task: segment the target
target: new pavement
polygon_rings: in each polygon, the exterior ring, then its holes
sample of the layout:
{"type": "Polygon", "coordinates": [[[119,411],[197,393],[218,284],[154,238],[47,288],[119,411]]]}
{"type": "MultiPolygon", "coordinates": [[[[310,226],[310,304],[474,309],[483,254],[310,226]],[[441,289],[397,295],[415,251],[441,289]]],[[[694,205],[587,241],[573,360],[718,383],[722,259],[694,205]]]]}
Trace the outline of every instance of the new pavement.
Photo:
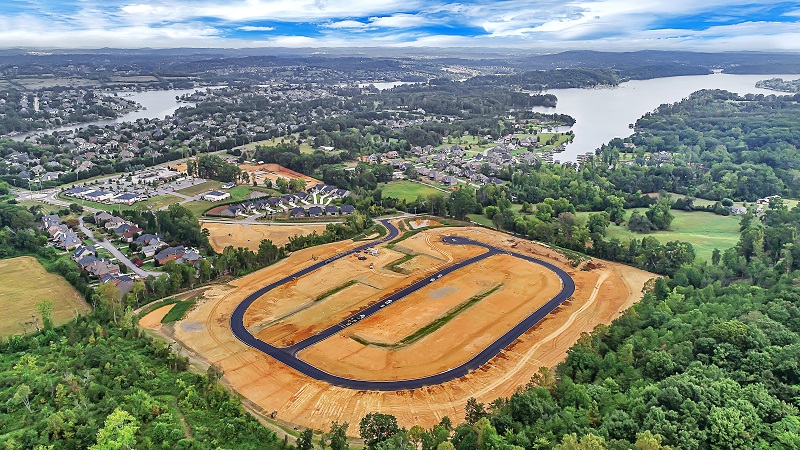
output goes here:
{"type": "Polygon", "coordinates": [[[260,297],[275,288],[314,271],[334,261],[396,238],[400,231],[386,219],[379,222],[388,229],[387,235],[380,240],[371,242],[318,262],[260,289],[246,297],[233,311],[230,322],[232,332],[242,342],[272,357],[309,377],[338,386],[358,390],[375,390],[388,391],[412,389],[444,383],[463,376],[481,367],[574,294],[575,284],[571,277],[564,271],[556,266],[536,258],[503,249],[464,237],[450,236],[443,238],[444,243],[452,245],[474,245],[486,248],[487,252],[449,266],[401,290],[386,297],[342,321],[289,347],[277,347],[260,340],[248,331],[243,322],[245,312],[260,297]],[[297,353],[303,349],[316,344],[381,310],[385,306],[401,300],[410,294],[430,284],[438,283],[450,273],[494,255],[504,253],[543,266],[555,273],[561,280],[562,288],[558,294],[465,363],[437,374],[408,380],[377,381],[359,380],[340,377],[323,371],[297,357],[297,353]]]}

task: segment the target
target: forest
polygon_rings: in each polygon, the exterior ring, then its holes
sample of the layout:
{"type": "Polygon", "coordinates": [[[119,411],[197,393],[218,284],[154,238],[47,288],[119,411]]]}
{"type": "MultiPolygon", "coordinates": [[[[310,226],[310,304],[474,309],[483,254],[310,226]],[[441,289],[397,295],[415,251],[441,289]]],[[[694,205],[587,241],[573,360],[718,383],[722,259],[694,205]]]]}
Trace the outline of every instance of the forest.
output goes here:
{"type": "Polygon", "coordinates": [[[212,367],[205,375],[187,371],[188,360],[175,356],[170,346],[154,342],[135,325],[136,316],[129,310],[118,324],[112,323],[107,310],[101,307],[89,316],[82,317],[56,329],[49,326],[34,336],[10,338],[0,344],[0,447],[7,449],[123,449],[130,448],[153,449],[213,449],[217,448],[270,449],[285,448],[273,433],[265,428],[243,408],[240,400],[219,383],[222,373],[212,367]]]}
{"type": "MultiPolygon", "coordinates": [[[[794,198],[800,196],[800,186],[797,182],[800,165],[800,154],[797,150],[800,140],[800,130],[797,126],[800,115],[800,96],[766,96],[749,94],[743,97],[726,91],[698,91],[679,103],[663,105],[654,112],[646,114],[636,122],[632,141],[636,146],[634,153],[638,162],[651,167],[650,172],[661,172],[662,184],[651,192],[662,188],[713,200],[727,198],[749,201],[776,194],[794,198]]],[[[614,143],[600,150],[601,157],[614,159],[614,143]]]]}
{"type": "Polygon", "coordinates": [[[386,450],[429,450],[550,449],[571,450],[692,448],[697,449],[795,449],[800,445],[800,371],[796,362],[800,359],[800,290],[796,283],[800,267],[794,256],[795,237],[771,242],[773,235],[796,236],[800,226],[800,210],[778,205],[761,221],[747,215],[741,222],[745,231],[738,245],[711,263],[686,263],[651,285],[643,300],[609,326],[598,326],[592,334],[586,334],[569,350],[567,359],[553,370],[544,367],[519,392],[486,405],[473,400],[466,403],[464,421],[451,430],[449,419],[427,431],[418,426],[407,430],[392,427],[392,417],[371,417],[361,423],[360,433],[371,448],[386,450]]]}

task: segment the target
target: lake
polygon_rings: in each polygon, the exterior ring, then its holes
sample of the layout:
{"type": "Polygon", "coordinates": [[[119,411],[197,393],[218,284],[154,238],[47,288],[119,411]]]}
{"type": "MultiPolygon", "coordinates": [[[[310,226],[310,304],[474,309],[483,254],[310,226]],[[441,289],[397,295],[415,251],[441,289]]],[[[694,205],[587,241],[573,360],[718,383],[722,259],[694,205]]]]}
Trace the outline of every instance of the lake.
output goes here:
{"type": "Polygon", "coordinates": [[[688,76],[629,81],[612,88],[584,89],[555,89],[544,92],[556,95],[558,99],[557,108],[536,107],[533,111],[569,114],[577,120],[572,129],[575,134],[574,142],[569,144],[564,152],[554,155],[554,159],[561,162],[576,161],[578,155],[593,151],[601,145],[608,142],[615,137],[623,138],[632,135],[632,130],[628,127],[647,112],[651,112],[662,104],[678,102],[693,92],[704,89],[722,89],[741,94],[769,94],[784,95],[779,92],[756,88],[755,83],[760,80],[771,78],[797,79],[800,75],[746,75],[713,74],[709,75],[688,76]]]}
{"type": "MultiPolygon", "coordinates": [[[[741,94],[752,93],[773,94],[782,95],[778,92],[755,88],[755,82],[769,78],[797,79],[800,75],[745,75],[714,74],[710,75],[674,77],[629,81],[612,88],[582,89],[560,89],[544,91],[558,96],[557,108],[534,107],[534,111],[569,114],[577,120],[572,129],[576,138],[564,151],[553,158],[558,161],[575,161],[579,155],[592,151],[615,137],[625,138],[633,133],[629,126],[645,113],[650,112],[662,104],[677,102],[700,89],[723,89],[741,94]]],[[[70,130],[93,125],[101,126],[144,118],[163,118],[174,113],[180,107],[192,104],[176,102],[175,97],[206,88],[192,89],[119,93],[143,105],[147,109],[130,112],[116,119],[103,120],[51,129],[46,132],[70,130]]],[[[391,88],[407,82],[372,83],[379,89],[391,88]]],[[[31,133],[16,135],[12,139],[20,141],[31,133]]]]}
{"type": "Polygon", "coordinates": [[[115,119],[109,119],[87,122],[39,131],[20,134],[10,138],[16,141],[22,141],[27,137],[35,133],[72,130],[80,128],[85,128],[91,125],[103,126],[116,123],[129,122],[142,118],[154,118],[163,119],[169,115],[172,115],[180,106],[192,106],[192,103],[178,102],[175,97],[193,93],[207,88],[196,88],[194,89],[180,89],[153,91],[135,92],[118,92],[119,96],[136,102],[142,105],[144,109],[129,112],[115,119]]]}

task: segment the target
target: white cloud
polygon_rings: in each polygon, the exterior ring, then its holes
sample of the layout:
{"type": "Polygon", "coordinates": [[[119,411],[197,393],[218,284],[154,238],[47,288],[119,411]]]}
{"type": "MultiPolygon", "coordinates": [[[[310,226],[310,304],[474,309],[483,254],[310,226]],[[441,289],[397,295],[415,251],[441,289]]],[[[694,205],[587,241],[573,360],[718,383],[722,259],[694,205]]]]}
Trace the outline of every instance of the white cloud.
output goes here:
{"type": "Polygon", "coordinates": [[[409,28],[427,25],[434,23],[437,20],[418,14],[396,14],[391,16],[373,17],[369,17],[369,23],[377,27],[384,28],[409,28]]]}
{"type": "Polygon", "coordinates": [[[240,27],[237,27],[237,30],[248,32],[265,32],[274,31],[276,27],[262,26],[244,26],[240,27]]]}
{"type": "Polygon", "coordinates": [[[337,29],[365,29],[369,27],[367,24],[358,21],[352,20],[343,20],[343,21],[323,23],[324,24],[319,25],[324,28],[337,29]]]}
{"type": "Polygon", "coordinates": [[[238,0],[223,5],[207,3],[198,7],[193,13],[198,16],[213,17],[228,21],[239,21],[265,19],[292,22],[318,22],[328,20],[346,19],[356,17],[366,17],[410,11],[424,7],[424,2],[419,0],[272,0],[238,0]]]}
{"type": "MultiPolygon", "coordinates": [[[[217,0],[40,0],[19,3],[28,6],[28,13],[5,14],[0,0],[0,46],[83,47],[113,46],[130,47],[218,46],[225,47],[270,45],[295,47],[360,46],[505,47],[556,50],[579,48],[607,50],[629,50],[643,48],[678,48],[712,50],[762,50],[767,49],[800,50],[800,25],[796,22],[748,22],[699,30],[651,29],[682,17],[744,17],[743,11],[760,11],[775,4],[770,0],[473,0],[468,3],[456,3],[443,0],[231,0],[224,2],[217,0]],[[287,36],[254,34],[252,39],[227,39],[223,30],[235,29],[247,32],[275,32],[275,27],[250,25],[270,21],[296,24],[297,32],[287,36]],[[428,25],[484,30],[474,37],[429,34],[415,29],[428,25]],[[57,2],[58,7],[44,13],[40,1],[57,2]],[[68,14],[59,12],[64,4],[77,11],[68,14]],[[320,33],[324,35],[312,38],[301,35],[320,33]]],[[[800,10],[784,13],[784,18],[800,17],[800,10]]]]}

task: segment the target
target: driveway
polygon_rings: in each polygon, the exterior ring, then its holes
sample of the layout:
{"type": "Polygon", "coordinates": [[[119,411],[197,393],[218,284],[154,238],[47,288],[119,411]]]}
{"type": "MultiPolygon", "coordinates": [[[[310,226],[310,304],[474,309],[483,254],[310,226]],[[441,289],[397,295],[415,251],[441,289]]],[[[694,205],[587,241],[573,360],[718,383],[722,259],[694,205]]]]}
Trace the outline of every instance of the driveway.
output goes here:
{"type": "Polygon", "coordinates": [[[163,274],[162,272],[145,271],[137,266],[121,252],[109,241],[105,239],[99,242],[90,229],[86,228],[81,218],[79,225],[79,229],[97,245],[107,250],[119,261],[130,269],[134,273],[140,277],[145,278],[149,276],[157,277],[163,274]]]}

